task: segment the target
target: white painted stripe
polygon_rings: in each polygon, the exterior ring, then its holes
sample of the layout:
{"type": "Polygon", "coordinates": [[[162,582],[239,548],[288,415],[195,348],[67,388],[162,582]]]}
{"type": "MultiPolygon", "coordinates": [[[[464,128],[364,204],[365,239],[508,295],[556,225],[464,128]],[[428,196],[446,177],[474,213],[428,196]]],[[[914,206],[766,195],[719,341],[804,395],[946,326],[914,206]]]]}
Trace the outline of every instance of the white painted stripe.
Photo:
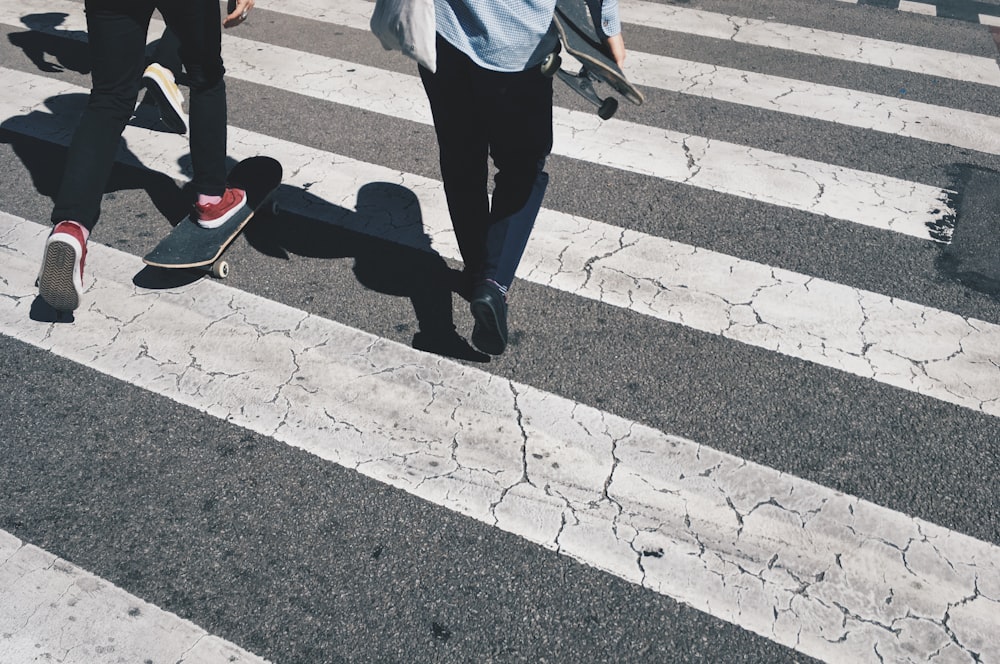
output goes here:
{"type": "Polygon", "coordinates": [[[1000,69],[993,58],[956,53],[948,51],[803,27],[634,0],[621,0],[619,4],[624,21],[653,28],[702,36],[751,45],[809,54],[861,64],[877,66],[942,78],[1000,87],[1000,69]]]}
{"type": "Polygon", "coordinates": [[[391,342],[206,279],[168,291],[143,291],[133,284],[133,275],[143,267],[139,259],[93,242],[90,247],[88,301],[74,325],[32,322],[33,276],[48,228],[0,213],[0,275],[6,295],[0,299],[0,332],[232,423],[274,438],[622,577],[825,661],[860,662],[874,660],[876,650],[889,662],[940,651],[945,659],[976,651],[983,662],[1000,658],[1000,548],[545,392],[391,342]]]}
{"type": "MultiPolygon", "coordinates": [[[[936,187],[806,159],[617,120],[601,121],[595,114],[554,109],[555,153],[649,176],[920,238],[948,242],[953,229],[954,211],[949,202],[952,192],[936,187]]],[[[431,124],[430,110],[417,77],[410,76],[227,36],[224,41],[229,76],[423,124],[431,124]]],[[[71,21],[65,27],[76,29],[71,21]]]]}
{"type": "MultiPolygon", "coordinates": [[[[919,46],[773,22],[765,21],[637,0],[620,0],[622,23],[764,47],[796,52],[944,78],[1000,87],[1000,73],[993,58],[975,56],[919,46]]],[[[374,3],[363,0],[339,0],[335,4],[323,0],[284,0],[267,6],[268,10],[308,19],[332,23],[360,30],[368,30],[374,3]]],[[[20,6],[33,7],[41,0],[19,0],[20,6]]],[[[856,4],[858,0],[839,0],[856,4]]]]}
{"type": "Polygon", "coordinates": [[[1000,27],[1000,16],[991,15],[987,14],[979,14],[979,22],[984,25],[989,26],[1000,27]]]}
{"type": "MultiPolygon", "coordinates": [[[[995,361],[995,349],[1000,347],[1000,326],[857,289],[550,210],[542,210],[517,276],[653,317],[857,375],[1000,417],[1000,368],[995,361]]],[[[448,258],[459,259],[440,182],[230,127],[230,155],[237,159],[267,153],[283,163],[287,177],[281,205],[290,210],[403,244],[426,248],[425,231],[434,250],[448,258]],[[420,202],[424,224],[395,225],[393,219],[351,214],[360,188],[371,182],[393,182],[410,189],[420,202]]],[[[46,111],[42,100],[83,91],[54,79],[1,70],[5,83],[24,92],[15,100],[0,99],[0,117],[23,113],[2,123],[5,129],[67,145],[75,117],[69,108],[54,116],[46,111]]],[[[131,154],[122,156],[129,163],[147,166],[181,180],[189,177],[179,166],[188,150],[185,137],[128,127],[125,134],[131,154]]]]}
{"type": "MultiPolygon", "coordinates": [[[[1000,74],[991,59],[923,47],[747,18],[637,0],[620,0],[621,19],[624,23],[736,42],[804,53],[958,80],[1000,86],[1000,74]]],[[[361,30],[367,30],[373,4],[364,0],[339,0],[336,4],[320,0],[284,0],[272,10],[300,17],[331,22],[361,30]]],[[[841,0],[854,3],[858,0],[841,0]]]]}
{"type": "MultiPolygon", "coordinates": [[[[956,80],[1000,86],[1000,73],[993,59],[918,46],[766,21],[638,0],[619,0],[621,19],[627,28],[629,24],[758,46],[802,53],[956,80]]],[[[331,22],[361,30],[367,30],[373,4],[364,0],[339,0],[335,3],[318,0],[283,0],[268,9],[305,18],[331,22]]]]}
{"type": "Polygon", "coordinates": [[[936,5],[923,2],[915,2],[911,0],[900,0],[897,8],[901,11],[931,16],[936,16],[937,12],[936,5]]]}
{"type": "MultiPolygon", "coordinates": [[[[992,116],[829,86],[656,55],[630,50],[627,67],[630,78],[638,85],[695,95],[889,133],[1000,155],[1000,119],[992,116]]],[[[372,5],[361,0],[350,0],[331,6],[311,0],[286,0],[275,10],[297,16],[332,21],[344,26],[362,30],[367,29],[372,5]]]]}
{"type": "Polygon", "coordinates": [[[1000,154],[1000,117],[831,86],[809,83],[786,78],[641,53],[630,52],[628,62],[630,76],[637,84],[692,95],[901,136],[965,148],[992,154],[1000,154]]]}
{"type": "Polygon", "coordinates": [[[97,662],[183,662],[187,664],[263,664],[265,660],[207,632],[192,623],[133,596],[115,585],[37,547],[23,542],[8,532],[0,531],[0,661],[11,663],[46,661],[85,664],[97,662]]]}
{"type": "MultiPolygon", "coordinates": [[[[764,109],[994,154],[1000,154],[1000,118],[992,116],[842,88],[639,52],[630,50],[628,61],[629,77],[639,85],[764,109]]],[[[322,13],[329,19],[350,27],[364,29],[369,18],[364,13],[366,3],[355,0],[337,8],[332,17],[329,7],[322,13]]],[[[44,3],[50,12],[55,3],[34,0],[40,12],[44,3]]],[[[9,13],[2,18],[10,25],[14,20],[14,13],[9,13]]],[[[74,6],[67,2],[60,8],[68,13],[74,6]]],[[[310,94],[299,84],[294,90],[300,94],[310,94]]],[[[296,6],[282,5],[279,10],[287,12],[296,6]]],[[[58,34],[59,30],[48,30],[52,34],[58,34]]]]}

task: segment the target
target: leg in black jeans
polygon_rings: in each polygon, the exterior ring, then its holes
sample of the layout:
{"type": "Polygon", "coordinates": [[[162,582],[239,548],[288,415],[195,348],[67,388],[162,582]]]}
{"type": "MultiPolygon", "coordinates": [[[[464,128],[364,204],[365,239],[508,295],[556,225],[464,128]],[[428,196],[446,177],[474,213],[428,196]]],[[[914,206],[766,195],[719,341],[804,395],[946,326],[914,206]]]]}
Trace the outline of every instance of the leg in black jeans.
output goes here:
{"type": "Polygon", "coordinates": [[[451,218],[466,269],[479,280],[494,280],[505,289],[510,286],[541,205],[548,178],[542,167],[552,147],[552,82],[535,68],[523,72],[509,73],[486,70],[439,37],[437,45],[437,71],[433,74],[421,67],[420,73],[430,102],[439,144],[441,170],[451,218]],[[492,155],[497,171],[491,208],[487,192],[488,159],[492,155]]]}
{"type": "Polygon", "coordinates": [[[140,88],[147,29],[154,7],[158,7],[181,43],[181,57],[191,78],[190,135],[195,191],[210,195],[219,195],[225,190],[226,104],[221,55],[221,17],[218,4],[212,0],[88,0],[85,4],[92,63],[92,90],[87,107],[75,132],[67,157],[65,171],[52,214],[52,221],[75,220],[92,231],[99,217],[101,200],[114,163],[122,132],[133,112],[140,88]]]}
{"type": "Polygon", "coordinates": [[[221,13],[217,0],[160,0],[156,3],[168,26],[175,34],[180,44],[180,56],[187,74],[190,92],[189,111],[189,136],[192,161],[194,190],[198,193],[213,196],[223,195],[226,185],[227,107],[223,60],[221,54],[221,13]]]}
{"type": "Polygon", "coordinates": [[[147,29],[153,9],[151,0],[87,0],[85,6],[92,66],[92,89],[87,106],[73,137],[68,153],[64,175],[56,199],[51,221],[75,220],[91,231],[98,221],[101,200],[118,150],[120,137],[134,109],[140,85],[147,29]]]}

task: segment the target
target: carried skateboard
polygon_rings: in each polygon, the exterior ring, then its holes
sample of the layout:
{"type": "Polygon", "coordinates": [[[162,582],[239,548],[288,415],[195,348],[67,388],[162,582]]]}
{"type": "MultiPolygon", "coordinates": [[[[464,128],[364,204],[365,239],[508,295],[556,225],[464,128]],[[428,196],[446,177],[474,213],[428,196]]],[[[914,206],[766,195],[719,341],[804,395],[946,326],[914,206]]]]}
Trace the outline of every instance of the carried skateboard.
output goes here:
{"type": "Polygon", "coordinates": [[[557,0],[553,23],[557,30],[562,48],[581,63],[582,67],[579,73],[573,74],[561,69],[562,60],[558,49],[546,57],[541,66],[542,74],[549,76],[558,75],[561,80],[583,97],[598,107],[598,115],[605,120],[611,118],[618,109],[618,100],[613,97],[601,98],[593,84],[602,81],[634,104],[643,104],[644,98],[642,92],[629,82],[624,73],[608,52],[592,16],[586,0],[557,0]]]}
{"type": "Polygon", "coordinates": [[[240,161],[231,171],[227,179],[229,186],[247,191],[247,204],[246,208],[217,228],[209,229],[201,227],[191,214],[186,217],[142,259],[147,265],[169,269],[194,268],[208,272],[217,278],[225,279],[229,272],[229,263],[220,257],[251,220],[257,212],[268,206],[273,216],[279,211],[277,205],[272,196],[282,179],[282,168],[279,162],[269,157],[257,156],[240,161]]]}

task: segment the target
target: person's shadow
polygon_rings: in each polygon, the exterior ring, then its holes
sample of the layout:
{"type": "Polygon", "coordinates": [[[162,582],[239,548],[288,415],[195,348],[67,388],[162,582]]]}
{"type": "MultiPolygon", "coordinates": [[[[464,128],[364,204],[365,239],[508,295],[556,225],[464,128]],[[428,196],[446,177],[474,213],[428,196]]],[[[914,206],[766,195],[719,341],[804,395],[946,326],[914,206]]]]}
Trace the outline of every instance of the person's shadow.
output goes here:
{"type": "MultiPolygon", "coordinates": [[[[279,204],[278,217],[271,216],[265,204],[243,231],[243,235],[254,250],[271,257],[286,259],[291,255],[321,259],[354,258],[354,275],[360,283],[371,290],[391,296],[409,298],[419,327],[412,339],[413,348],[447,357],[474,362],[488,362],[491,358],[475,349],[456,331],[453,318],[452,295],[461,287],[460,273],[450,268],[441,256],[432,249],[430,239],[424,231],[419,201],[412,191],[399,185],[385,182],[374,182],[363,185],[358,193],[356,211],[337,206],[296,187],[281,185],[273,197],[279,204]],[[392,228],[393,241],[351,230],[350,228],[392,228]],[[296,213],[289,208],[309,211],[309,216],[296,213]]],[[[171,288],[202,278],[203,272],[146,267],[134,278],[136,285],[149,289],[171,288]]]]}
{"type": "MultiPolygon", "coordinates": [[[[295,201],[295,208],[309,211],[309,217],[283,211],[278,219],[251,221],[244,234],[252,247],[267,255],[287,258],[289,253],[316,258],[355,258],[354,271],[360,283],[377,292],[410,299],[419,327],[411,342],[416,349],[467,361],[488,362],[490,357],[472,348],[455,330],[451,294],[460,290],[461,279],[432,248],[424,229],[419,201],[412,191],[396,184],[377,182],[364,185],[358,192],[356,211],[344,209],[298,188],[281,186],[277,198],[295,201]],[[346,229],[353,228],[391,229],[392,241],[346,229]]],[[[67,148],[46,141],[44,137],[70,134],[88,95],[68,94],[46,99],[47,112],[37,111],[7,119],[0,126],[0,141],[9,144],[27,169],[38,192],[54,200],[60,185],[67,148]]],[[[169,176],[144,168],[139,158],[129,151],[123,138],[121,160],[115,166],[105,191],[144,189],[162,216],[175,226],[189,212],[193,195],[187,186],[181,187],[169,176]]],[[[169,288],[199,277],[197,273],[146,268],[133,279],[137,285],[148,288],[169,288]]],[[[73,314],[61,314],[36,297],[29,314],[33,320],[45,322],[73,322],[73,314]]],[[[145,125],[141,116],[133,119],[132,124],[145,125]]],[[[182,167],[189,164],[189,154],[181,162],[182,167]]]]}
{"type": "Polygon", "coordinates": [[[7,38],[13,46],[21,49],[41,72],[52,73],[68,70],[86,74],[90,72],[90,63],[85,31],[61,30],[57,27],[65,21],[67,14],[59,12],[31,14],[22,17],[21,21],[30,31],[10,34],[7,38]],[[54,62],[49,61],[48,56],[53,56],[54,62]]]}
{"type": "Polygon", "coordinates": [[[452,297],[460,285],[459,273],[449,267],[442,257],[432,249],[430,238],[424,231],[419,201],[412,190],[386,181],[364,184],[358,192],[356,211],[348,210],[321,200],[299,189],[287,193],[307,203],[306,209],[322,211],[323,221],[281,210],[279,218],[248,225],[246,235],[249,245],[264,254],[282,257],[291,254],[315,258],[354,257],[354,273],[362,285],[376,292],[410,299],[418,325],[411,344],[418,350],[467,361],[488,362],[491,357],[475,349],[456,331],[453,318],[452,297]],[[393,241],[347,230],[351,228],[384,228],[392,226],[393,241]]]}

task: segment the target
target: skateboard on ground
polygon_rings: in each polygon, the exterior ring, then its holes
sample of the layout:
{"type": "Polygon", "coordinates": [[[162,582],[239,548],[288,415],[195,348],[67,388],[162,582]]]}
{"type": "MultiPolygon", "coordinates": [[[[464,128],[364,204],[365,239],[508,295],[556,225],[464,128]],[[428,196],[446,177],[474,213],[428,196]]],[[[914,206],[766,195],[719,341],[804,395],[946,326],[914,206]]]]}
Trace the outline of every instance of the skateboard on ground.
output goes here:
{"type": "Polygon", "coordinates": [[[228,186],[244,189],[247,193],[247,207],[217,228],[207,229],[200,226],[191,214],[186,217],[152,250],[142,259],[146,264],[157,267],[174,269],[181,268],[199,268],[222,280],[229,275],[229,263],[220,257],[259,210],[269,205],[271,214],[278,214],[277,203],[271,198],[282,179],[282,168],[279,162],[269,157],[257,156],[239,162],[229,173],[228,186]]]}
{"type": "Polygon", "coordinates": [[[625,75],[612,58],[606,47],[588,7],[587,0],[557,0],[556,8],[553,22],[558,32],[561,46],[570,55],[580,61],[582,68],[578,74],[572,74],[560,68],[562,63],[558,49],[547,57],[541,66],[542,74],[549,76],[558,75],[561,80],[586,99],[598,107],[598,115],[603,119],[610,119],[618,109],[618,100],[613,97],[601,98],[594,87],[594,82],[604,82],[634,104],[642,104],[644,100],[642,92],[629,82],[625,75]]]}

